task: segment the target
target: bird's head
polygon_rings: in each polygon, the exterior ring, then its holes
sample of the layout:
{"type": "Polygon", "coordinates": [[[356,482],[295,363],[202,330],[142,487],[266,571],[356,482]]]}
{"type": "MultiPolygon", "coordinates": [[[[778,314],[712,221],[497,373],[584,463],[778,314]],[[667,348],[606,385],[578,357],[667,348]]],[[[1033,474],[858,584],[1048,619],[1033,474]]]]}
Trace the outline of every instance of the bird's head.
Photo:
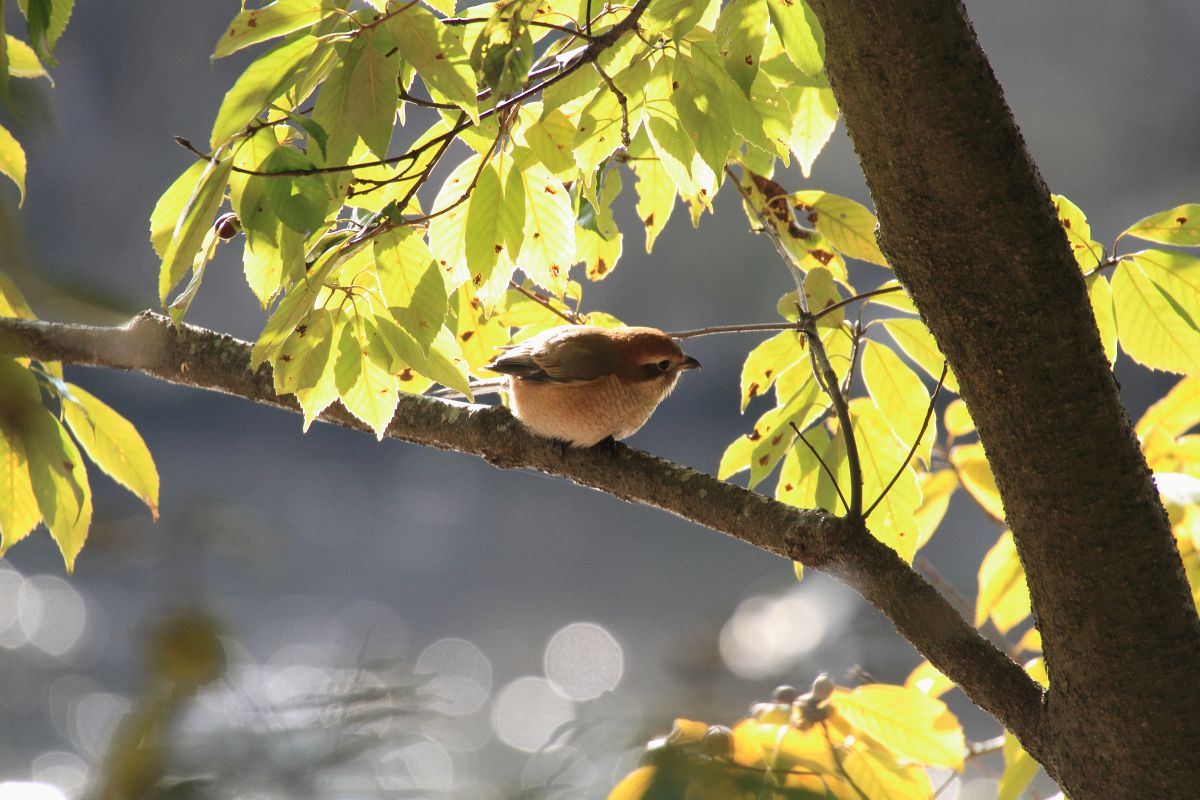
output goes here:
{"type": "Polygon", "coordinates": [[[683,353],[677,342],[661,330],[643,327],[620,328],[610,331],[620,355],[617,372],[622,378],[632,381],[658,381],[673,384],[682,371],[700,368],[700,363],[694,358],[683,353]]]}

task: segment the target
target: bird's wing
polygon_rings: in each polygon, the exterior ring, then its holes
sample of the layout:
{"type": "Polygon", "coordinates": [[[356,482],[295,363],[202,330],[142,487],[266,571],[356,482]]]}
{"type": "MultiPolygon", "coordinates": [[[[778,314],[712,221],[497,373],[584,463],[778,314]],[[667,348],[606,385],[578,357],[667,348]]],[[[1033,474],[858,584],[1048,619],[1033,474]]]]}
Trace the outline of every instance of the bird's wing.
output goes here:
{"type": "Polygon", "coordinates": [[[616,350],[611,339],[601,332],[588,330],[558,329],[546,335],[536,337],[511,347],[487,365],[488,369],[527,380],[562,383],[589,381],[614,373],[616,350]]]}

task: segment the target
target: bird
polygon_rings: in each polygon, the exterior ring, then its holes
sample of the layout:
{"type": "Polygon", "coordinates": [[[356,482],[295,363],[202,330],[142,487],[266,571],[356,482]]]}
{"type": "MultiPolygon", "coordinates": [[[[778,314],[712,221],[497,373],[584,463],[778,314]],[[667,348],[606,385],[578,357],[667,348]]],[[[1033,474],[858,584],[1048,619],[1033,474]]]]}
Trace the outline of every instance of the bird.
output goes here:
{"type": "Polygon", "coordinates": [[[624,439],[640,429],[663,400],[672,392],[682,371],[701,368],[698,360],[685,354],[673,338],[659,329],[648,327],[605,328],[583,325],[562,325],[540,333],[520,343],[503,347],[503,352],[485,365],[488,370],[506,375],[513,414],[532,432],[584,449],[606,441],[624,439]]]}

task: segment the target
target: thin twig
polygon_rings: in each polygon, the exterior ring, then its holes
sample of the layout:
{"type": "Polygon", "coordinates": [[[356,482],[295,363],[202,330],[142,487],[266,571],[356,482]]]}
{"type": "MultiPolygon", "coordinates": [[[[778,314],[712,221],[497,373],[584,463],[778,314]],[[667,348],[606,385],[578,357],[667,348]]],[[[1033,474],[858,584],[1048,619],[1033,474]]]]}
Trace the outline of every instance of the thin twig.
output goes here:
{"type": "Polygon", "coordinates": [[[942,370],[929,404],[928,408],[919,432],[910,449],[907,456],[895,474],[880,494],[870,506],[863,515],[864,521],[878,505],[907,468],[910,462],[915,454],[926,431],[934,411],[935,406],[945,379],[948,373],[948,364],[944,361],[942,370]]]}
{"type": "Polygon", "coordinates": [[[612,78],[600,65],[598,61],[593,61],[592,66],[604,81],[608,88],[615,95],[621,110],[621,141],[623,147],[628,148],[631,144],[631,138],[629,124],[627,96],[618,88],[612,78]]]}
{"type": "Polygon", "coordinates": [[[807,440],[794,421],[789,421],[790,425],[804,445],[808,448],[830,479],[846,511],[849,512],[850,507],[845,498],[839,485],[836,477],[830,468],[813,446],[807,440]]]}
{"type": "Polygon", "coordinates": [[[857,301],[867,299],[876,296],[902,291],[904,287],[897,285],[898,286],[886,287],[877,289],[861,293],[837,302],[818,311],[813,313],[814,319],[819,320],[824,316],[845,306],[857,301]]]}
{"type": "Polygon", "coordinates": [[[556,308],[545,298],[537,294],[526,289],[515,281],[510,279],[510,287],[514,289],[527,298],[537,303],[561,318],[569,324],[574,325],[580,324],[580,320],[571,316],[556,308]]]}
{"type": "Polygon", "coordinates": [[[778,323],[763,323],[717,326],[681,331],[668,334],[673,338],[679,340],[714,334],[749,332],[794,330],[798,332],[798,324],[794,322],[780,322],[778,323]]]}

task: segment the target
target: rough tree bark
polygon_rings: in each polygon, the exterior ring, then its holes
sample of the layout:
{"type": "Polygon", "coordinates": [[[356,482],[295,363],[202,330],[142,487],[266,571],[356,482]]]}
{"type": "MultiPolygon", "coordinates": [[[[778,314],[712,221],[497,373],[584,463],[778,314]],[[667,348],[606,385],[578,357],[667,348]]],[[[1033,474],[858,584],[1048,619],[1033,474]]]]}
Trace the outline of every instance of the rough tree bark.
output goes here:
{"type": "Polygon", "coordinates": [[[826,68],[878,210],[880,244],[953,367],[994,471],[1028,582],[1051,681],[1045,702],[1039,759],[1072,798],[1165,797],[1194,798],[1200,785],[1200,625],[1167,520],[1105,359],[1082,279],[1043,184],[959,0],[884,0],[870,3],[810,0],[827,34],[826,68]]]}

